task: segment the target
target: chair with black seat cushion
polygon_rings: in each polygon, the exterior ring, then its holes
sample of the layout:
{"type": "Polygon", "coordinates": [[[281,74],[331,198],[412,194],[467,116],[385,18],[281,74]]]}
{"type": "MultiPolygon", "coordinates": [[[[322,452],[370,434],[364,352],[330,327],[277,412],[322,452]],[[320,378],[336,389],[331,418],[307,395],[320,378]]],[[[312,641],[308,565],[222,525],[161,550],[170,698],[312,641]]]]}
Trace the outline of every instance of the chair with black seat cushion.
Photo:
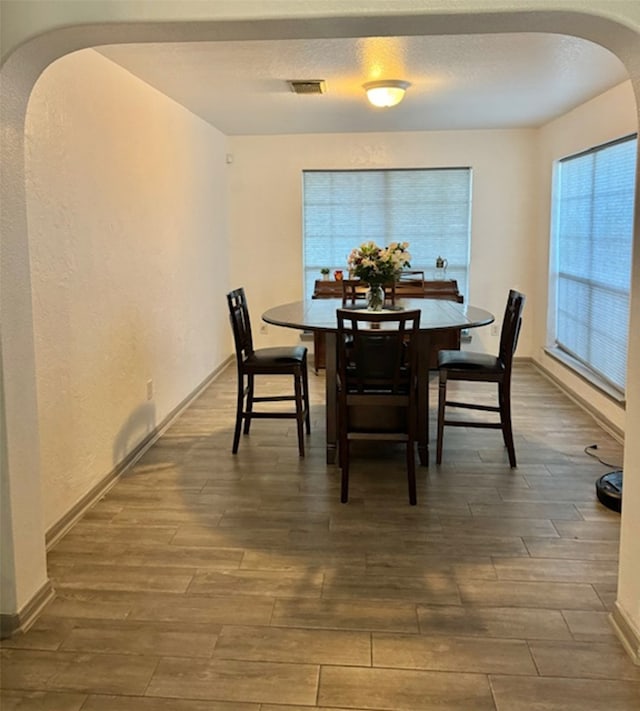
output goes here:
{"type": "Polygon", "coordinates": [[[444,426],[450,426],[501,429],[511,468],[516,468],[516,461],[511,418],[511,385],[512,365],[522,321],[525,296],[514,290],[510,290],[502,324],[499,351],[497,356],[476,352],[453,350],[441,350],[438,354],[439,390],[436,463],[440,465],[442,458],[444,426]],[[447,400],[447,384],[449,380],[497,383],[498,390],[498,406],[447,400]],[[446,419],[446,407],[469,409],[499,413],[499,422],[491,422],[476,420],[446,419]]]}
{"type": "Polygon", "coordinates": [[[417,340],[420,317],[420,310],[387,313],[348,309],[337,309],[337,349],[338,427],[339,461],[342,472],[341,483],[341,502],[348,502],[350,451],[350,442],[362,440],[406,442],[406,460],[410,504],[416,504],[415,447],[417,432],[417,340]]]}
{"type": "Polygon", "coordinates": [[[228,293],[227,298],[235,344],[238,383],[237,392],[237,408],[232,453],[237,454],[242,424],[244,420],[244,435],[249,434],[252,419],[266,418],[295,419],[297,423],[298,446],[300,457],[304,456],[304,436],[303,427],[306,423],[306,433],[310,434],[310,418],[307,361],[307,348],[303,346],[274,347],[254,349],[253,344],[250,320],[244,288],[238,288],[228,293]],[[261,396],[254,396],[255,376],[293,375],[294,394],[261,396]],[[295,401],[295,411],[253,411],[254,402],[295,401]]]}

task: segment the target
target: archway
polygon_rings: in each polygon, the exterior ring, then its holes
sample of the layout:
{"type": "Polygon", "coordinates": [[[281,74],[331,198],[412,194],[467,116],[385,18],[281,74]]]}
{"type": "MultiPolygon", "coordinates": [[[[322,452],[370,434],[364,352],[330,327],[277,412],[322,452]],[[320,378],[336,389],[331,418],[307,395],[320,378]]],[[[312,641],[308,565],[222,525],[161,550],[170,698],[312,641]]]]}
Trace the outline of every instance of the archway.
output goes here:
{"type": "MultiPolygon", "coordinates": [[[[24,120],[31,90],[40,73],[55,59],[76,49],[108,43],[151,41],[243,40],[256,39],[418,34],[459,34],[485,32],[553,32],[579,36],[603,45],[618,55],[628,68],[640,105],[640,70],[634,49],[640,41],[640,30],[588,12],[563,12],[546,8],[542,12],[485,13],[480,2],[474,2],[475,12],[454,15],[428,13],[402,16],[366,16],[363,11],[348,18],[322,18],[302,17],[314,9],[311,2],[299,16],[284,20],[246,19],[234,21],[215,20],[214,12],[200,23],[180,21],[179,16],[163,17],[158,9],[153,23],[128,10],[117,24],[99,23],[88,25],[72,24],[63,29],[50,29],[16,48],[2,67],[4,97],[1,109],[2,129],[2,263],[1,270],[3,387],[2,392],[2,500],[3,614],[15,617],[16,625],[25,608],[35,607],[48,597],[40,496],[37,407],[36,402],[24,165],[24,120]]],[[[631,572],[639,554],[640,524],[631,520],[628,505],[623,512],[623,538],[621,554],[619,596],[620,607],[629,618],[630,627],[640,627],[640,580],[631,572]]],[[[626,456],[625,498],[635,508],[640,505],[640,443],[628,442],[626,456]]],[[[636,249],[629,363],[640,363],[640,249],[636,249]]],[[[640,374],[633,369],[629,380],[628,429],[640,426],[640,374]]],[[[636,211],[636,246],[640,240],[640,219],[636,211]]]]}

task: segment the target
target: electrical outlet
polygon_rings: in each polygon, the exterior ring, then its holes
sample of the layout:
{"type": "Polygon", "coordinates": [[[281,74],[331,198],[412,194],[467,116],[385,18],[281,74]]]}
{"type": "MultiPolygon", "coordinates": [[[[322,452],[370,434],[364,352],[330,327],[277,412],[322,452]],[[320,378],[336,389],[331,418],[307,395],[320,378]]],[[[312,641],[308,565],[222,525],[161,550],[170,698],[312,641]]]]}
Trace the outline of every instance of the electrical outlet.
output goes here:
{"type": "Polygon", "coordinates": [[[147,381],[146,392],[147,390],[147,400],[151,400],[153,399],[154,391],[154,387],[153,380],[151,379],[147,381]]]}
{"type": "Polygon", "coordinates": [[[497,337],[499,334],[499,325],[495,323],[491,325],[491,336],[497,337]]]}

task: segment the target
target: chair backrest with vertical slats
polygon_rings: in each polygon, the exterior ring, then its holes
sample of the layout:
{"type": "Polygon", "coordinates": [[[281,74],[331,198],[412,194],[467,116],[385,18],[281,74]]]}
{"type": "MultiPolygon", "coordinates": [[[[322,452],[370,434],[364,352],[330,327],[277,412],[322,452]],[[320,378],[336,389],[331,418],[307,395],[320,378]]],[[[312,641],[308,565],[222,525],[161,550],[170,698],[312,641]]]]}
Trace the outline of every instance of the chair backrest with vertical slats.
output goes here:
{"type": "Polygon", "coordinates": [[[236,359],[241,363],[254,352],[250,319],[244,289],[241,287],[228,293],[227,298],[230,316],[230,320],[233,332],[236,352],[236,359]]]}
{"type": "Polygon", "coordinates": [[[342,302],[343,306],[349,304],[354,305],[358,301],[364,300],[366,296],[367,285],[361,279],[342,279],[342,302]]]}
{"type": "MultiPolygon", "coordinates": [[[[353,305],[362,300],[366,299],[369,286],[366,281],[359,279],[342,279],[342,302],[343,306],[351,304],[353,305]]],[[[393,305],[395,304],[396,294],[396,281],[391,281],[382,285],[386,301],[393,305]]]]}
{"type": "Polygon", "coordinates": [[[499,352],[499,358],[504,365],[506,370],[510,370],[512,364],[513,356],[515,352],[522,322],[522,316],[525,300],[525,296],[521,293],[512,289],[509,293],[502,324],[499,352]]]}
{"type": "Polygon", "coordinates": [[[416,373],[417,341],[420,318],[420,310],[389,313],[371,312],[346,309],[338,309],[336,313],[338,325],[338,374],[342,386],[349,392],[374,392],[396,394],[408,394],[413,387],[416,373]]]}

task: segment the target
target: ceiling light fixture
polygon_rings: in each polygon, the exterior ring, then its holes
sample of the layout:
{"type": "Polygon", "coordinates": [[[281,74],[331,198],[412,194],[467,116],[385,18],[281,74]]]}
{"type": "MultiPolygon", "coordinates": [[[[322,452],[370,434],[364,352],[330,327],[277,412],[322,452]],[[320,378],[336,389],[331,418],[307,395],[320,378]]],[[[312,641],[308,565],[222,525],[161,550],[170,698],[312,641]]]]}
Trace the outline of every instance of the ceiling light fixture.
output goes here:
{"type": "Polygon", "coordinates": [[[404,97],[406,89],[410,86],[410,82],[399,80],[382,80],[365,83],[363,87],[366,91],[369,102],[376,107],[391,107],[400,103],[404,97]]]}

